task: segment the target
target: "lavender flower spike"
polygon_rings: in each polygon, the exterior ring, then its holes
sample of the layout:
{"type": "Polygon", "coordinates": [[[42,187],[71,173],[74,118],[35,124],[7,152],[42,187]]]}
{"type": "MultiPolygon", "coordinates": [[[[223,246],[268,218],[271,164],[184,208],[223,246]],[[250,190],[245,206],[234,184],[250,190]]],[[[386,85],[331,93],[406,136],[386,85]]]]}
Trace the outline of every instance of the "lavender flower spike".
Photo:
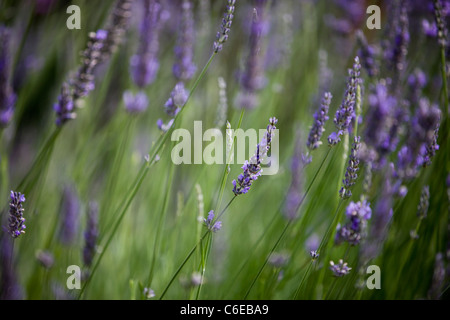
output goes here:
{"type": "Polygon", "coordinates": [[[68,121],[76,118],[76,114],[74,111],[74,104],[72,98],[72,93],[70,87],[68,83],[64,82],[61,89],[61,93],[58,98],[58,103],[54,104],[54,110],[56,113],[56,125],[61,126],[68,121]]]}
{"type": "Polygon", "coordinates": [[[11,86],[9,82],[9,69],[10,65],[9,48],[9,44],[10,34],[9,29],[4,27],[0,26],[0,128],[3,128],[7,126],[11,120],[14,112],[14,105],[16,101],[16,96],[13,92],[11,86]]]}
{"type": "Polygon", "coordinates": [[[348,131],[352,120],[356,118],[355,110],[356,96],[357,88],[360,83],[360,71],[361,67],[358,56],[356,56],[354,62],[353,68],[349,70],[349,78],[347,82],[347,88],[341,105],[337,111],[334,120],[335,125],[338,131],[331,134],[328,138],[329,145],[333,146],[340,141],[340,136],[348,131]]]}
{"type": "Polygon", "coordinates": [[[237,180],[233,180],[233,191],[236,196],[238,195],[247,193],[249,191],[253,181],[257,179],[261,174],[261,161],[266,157],[269,150],[274,133],[276,129],[276,125],[278,121],[275,117],[269,118],[269,124],[265,135],[257,146],[255,153],[249,161],[245,161],[244,165],[242,167],[243,173],[239,175],[237,180]]]}
{"type": "Polygon", "coordinates": [[[217,232],[218,231],[222,228],[222,223],[221,221],[217,221],[213,223],[215,215],[213,210],[211,210],[208,214],[208,216],[205,220],[204,218],[204,223],[207,228],[213,232],[217,232]]]}
{"type": "Polygon", "coordinates": [[[78,197],[74,188],[66,186],[64,190],[63,195],[61,209],[61,218],[60,239],[63,244],[69,245],[73,243],[76,239],[78,231],[79,221],[80,206],[78,197]]]}
{"type": "Polygon", "coordinates": [[[223,44],[227,41],[229,32],[231,27],[234,15],[235,5],[236,0],[228,0],[226,11],[222,20],[222,23],[220,27],[220,31],[218,31],[216,36],[216,40],[213,47],[215,53],[217,53],[222,50],[223,44]]]}
{"type": "Polygon", "coordinates": [[[137,54],[133,55],[130,62],[131,71],[131,75],[134,82],[138,87],[143,88],[153,82],[159,68],[158,56],[159,46],[159,38],[158,40],[160,25],[160,18],[161,6],[157,0],[145,0],[144,5],[144,17],[140,29],[140,39],[137,54]]]}
{"type": "Polygon", "coordinates": [[[359,166],[359,160],[358,151],[360,147],[360,136],[354,138],[354,143],[352,144],[351,153],[349,159],[348,164],[345,175],[345,179],[343,181],[343,187],[340,189],[339,194],[341,198],[346,199],[352,196],[351,189],[355,183],[358,176],[359,166]]]}
{"type": "Polygon", "coordinates": [[[24,223],[25,223],[25,219],[23,216],[24,209],[23,204],[26,200],[24,195],[19,192],[10,191],[10,198],[11,198],[9,206],[10,208],[9,212],[8,227],[8,231],[12,237],[12,238],[16,238],[23,234],[26,227],[24,223]]]}
{"type": "Polygon", "coordinates": [[[74,89],[73,94],[73,100],[75,101],[79,99],[88,95],[95,87],[94,82],[94,76],[93,71],[95,66],[99,63],[101,56],[101,51],[107,38],[108,33],[104,30],[99,30],[96,32],[91,32],[89,35],[89,41],[87,47],[83,53],[82,65],[80,67],[77,73],[75,78],[70,81],[74,89]]]}
{"type": "Polygon", "coordinates": [[[307,142],[307,146],[309,150],[313,150],[318,148],[322,143],[320,140],[323,132],[325,131],[324,126],[326,121],[329,119],[328,114],[329,107],[331,102],[332,96],[330,92],[325,92],[322,101],[320,108],[314,115],[315,120],[311,128],[307,142]]]}
{"type": "Polygon", "coordinates": [[[87,225],[86,230],[84,234],[85,242],[85,246],[83,250],[83,261],[86,266],[90,266],[92,263],[95,254],[97,241],[98,237],[98,205],[94,202],[90,202],[88,212],[87,225]]]}
{"type": "Polygon", "coordinates": [[[445,23],[445,17],[443,11],[443,7],[441,1],[442,0],[433,0],[434,10],[435,19],[437,28],[437,34],[439,45],[444,48],[447,46],[447,29],[445,23]]]}
{"type": "Polygon", "coordinates": [[[194,38],[195,32],[194,28],[193,7],[192,3],[188,0],[183,0],[182,7],[182,18],[177,44],[175,48],[175,54],[176,62],[173,67],[173,73],[178,81],[186,81],[191,79],[194,75],[196,71],[196,67],[193,62],[194,46],[194,38]]]}
{"type": "Polygon", "coordinates": [[[359,244],[361,240],[365,235],[367,226],[367,221],[371,218],[372,212],[370,205],[365,199],[356,203],[352,201],[346,208],[346,215],[348,219],[348,223],[342,227],[339,227],[336,236],[335,242],[339,244],[345,241],[354,246],[359,244]]]}

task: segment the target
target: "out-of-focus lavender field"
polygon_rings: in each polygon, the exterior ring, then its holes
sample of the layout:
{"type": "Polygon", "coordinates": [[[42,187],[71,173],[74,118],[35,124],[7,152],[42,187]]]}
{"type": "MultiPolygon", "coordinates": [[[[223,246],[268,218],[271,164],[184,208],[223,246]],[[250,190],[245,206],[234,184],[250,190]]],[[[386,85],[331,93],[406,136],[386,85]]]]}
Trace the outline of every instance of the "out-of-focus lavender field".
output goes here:
{"type": "Polygon", "coordinates": [[[448,79],[450,0],[334,1],[304,0],[118,0],[112,1],[0,0],[0,299],[283,299],[440,299],[449,298],[450,270],[450,160],[450,132],[448,79]],[[250,135],[261,130],[256,140],[250,135]]]}

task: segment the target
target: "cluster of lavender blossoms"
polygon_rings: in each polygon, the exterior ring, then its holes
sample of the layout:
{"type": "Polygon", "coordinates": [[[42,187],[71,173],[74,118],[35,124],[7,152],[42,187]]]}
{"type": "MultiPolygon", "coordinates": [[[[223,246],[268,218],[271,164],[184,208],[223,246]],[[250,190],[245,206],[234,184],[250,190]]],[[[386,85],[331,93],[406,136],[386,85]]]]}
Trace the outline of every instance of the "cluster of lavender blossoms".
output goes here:
{"type": "Polygon", "coordinates": [[[360,47],[358,50],[358,56],[361,56],[362,65],[366,70],[369,77],[373,78],[378,76],[379,72],[379,67],[375,58],[376,52],[375,48],[368,43],[366,37],[365,39],[364,33],[360,30],[358,30],[357,35],[357,39],[360,47]]]}
{"type": "Polygon", "coordinates": [[[355,110],[357,89],[361,82],[360,78],[360,71],[361,67],[358,55],[354,60],[353,68],[348,70],[349,76],[347,83],[346,91],[341,105],[336,112],[334,120],[335,126],[338,131],[330,134],[328,138],[328,142],[330,146],[334,146],[341,140],[340,136],[348,132],[350,128],[351,123],[356,117],[355,110]]]}
{"type": "Polygon", "coordinates": [[[322,136],[322,134],[325,130],[324,126],[326,122],[329,118],[328,115],[329,107],[331,103],[332,95],[330,92],[325,92],[323,96],[322,102],[319,110],[315,112],[314,117],[314,122],[310,130],[307,142],[307,146],[310,151],[318,148],[322,143],[320,140],[322,136]]]}
{"type": "Polygon", "coordinates": [[[161,10],[161,4],[156,0],[144,0],[144,15],[139,32],[139,46],[136,54],[132,56],[130,62],[131,76],[135,84],[141,89],[149,85],[155,80],[159,67],[158,57],[159,47],[160,16],[161,10]]]}
{"type": "Polygon", "coordinates": [[[11,191],[10,196],[8,227],[8,231],[12,238],[18,238],[21,234],[25,233],[26,226],[25,225],[25,219],[23,215],[24,210],[23,205],[26,199],[23,193],[11,191]]]}
{"type": "Polygon", "coordinates": [[[345,175],[345,179],[343,181],[343,187],[339,190],[339,194],[341,198],[345,199],[350,198],[352,194],[351,189],[356,182],[357,176],[358,178],[359,164],[360,162],[358,153],[360,148],[360,137],[355,135],[354,140],[352,145],[351,152],[349,157],[348,164],[345,175]]]}
{"type": "Polygon", "coordinates": [[[336,264],[332,261],[330,261],[330,269],[335,277],[342,277],[350,273],[350,270],[353,268],[348,267],[348,263],[344,262],[343,259],[340,259],[338,263],[336,264]]]}
{"type": "Polygon", "coordinates": [[[222,20],[222,25],[221,23],[220,29],[217,33],[216,37],[216,41],[214,42],[213,49],[215,53],[217,53],[222,50],[223,46],[223,45],[228,39],[228,37],[234,16],[234,13],[236,0],[228,0],[227,3],[226,11],[222,20]]]}
{"type": "Polygon", "coordinates": [[[243,173],[238,176],[237,180],[233,180],[233,192],[236,196],[241,194],[245,194],[249,191],[253,181],[257,179],[261,174],[262,169],[261,166],[261,161],[266,157],[268,152],[270,149],[271,142],[276,130],[276,125],[278,121],[275,117],[269,118],[269,124],[266,133],[259,144],[257,145],[255,153],[249,161],[246,160],[242,167],[243,173]]]}
{"type": "Polygon", "coordinates": [[[126,110],[131,114],[138,114],[144,112],[147,108],[149,104],[149,101],[147,95],[142,91],[140,91],[135,94],[134,94],[130,91],[128,90],[124,92],[123,97],[124,102],[126,110]]]}
{"type": "Polygon", "coordinates": [[[223,222],[219,221],[214,222],[214,219],[215,215],[213,210],[211,210],[208,214],[208,216],[205,220],[204,218],[204,223],[205,225],[210,231],[215,232],[219,231],[222,227],[222,223],[223,222]]]}
{"type": "Polygon", "coordinates": [[[339,226],[337,232],[335,240],[336,244],[340,244],[344,242],[348,242],[349,244],[354,246],[359,244],[364,235],[366,231],[367,225],[367,221],[371,218],[372,212],[370,205],[366,200],[355,202],[350,202],[346,209],[346,217],[348,218],[348,222],[343,226],[339,226]]]}
{"type": "Polygon", "coordinates": [[[6,127],[10,122],[13,116],[14,111],[14,107],[16,100],[16,96],[13,91],[9,81],[10,73],[10,59],[9,50],[10,30],[0,25],[0,128],[6,127]]]}
{"type": "Polygon", "coordinates": [[[60,239],[63,244],[68,245],[73,244],[77,237],[78,233],[79,222],[80,208],[80,204],[78,196],[75,189],[71,186],[67,186],[64,188],[60,212],[61,217],[60,224],[60,231],[59,235],[60,239]]]}
{"type": "Polygon", "coordinates": [[[435,105],[430,103],[426,98],[420,99],[418,107],[415,114],[412,118],[409,125],[408,138],[404,146],[399,151],[396,169],[397,174],[400,179],[411,179],[416,176],[420,167],[429,165],[431,160],[439,146],[437,144],[437,136],[438,134],[441,115],[440,109],[435,105]]]}
{"type": "Polygon", "coordinates": [[[89,40],[86,48],[82,54],[82,62],[76,74],[70,78],[68,82],[64,83],[58,101],[54,106],[54,110],[56,113],[56,125],[60,127],[69,120],[76,118],[75,109],[78,106],[77,101],[81,98],[85,97],[95,88],[95,81],[94,70],[97,65],[108,60],[114,52],[121,41],[126,30],[131,16],[131,4],[132,0],[118,0],[112,12],[108,26],[104,29],[89,33],[89,40]]]}

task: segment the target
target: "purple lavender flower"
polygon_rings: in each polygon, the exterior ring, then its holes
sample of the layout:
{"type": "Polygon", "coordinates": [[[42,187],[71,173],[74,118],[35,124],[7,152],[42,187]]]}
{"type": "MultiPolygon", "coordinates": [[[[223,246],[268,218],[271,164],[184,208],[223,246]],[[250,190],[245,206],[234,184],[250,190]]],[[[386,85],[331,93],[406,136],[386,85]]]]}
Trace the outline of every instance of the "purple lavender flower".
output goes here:
{"type": "Polygon", "coordinates": [[[389,94],[387,86],[385,82],[380,82],[371,88],[371,92],[368,97],[369,107],[366,124],[367,124],[365,131],[365,143],[376,151],[376,158],[374,164],[376,168],[383,166],[386,155],[395,150],[398,141],[391,136],[391,129],[395,124],[396,120],[394,116],[394,113],[397,107],[397,101],[395,97],[389,94]]]}
{"type": "Polygon", "coordinates": [[[172,125],[174,121],[174,119],[170,119],[168,123],[166,124],[165,125],[162,119],[158,119],[157,121],[157,125],[158,129],[162,131],[163,132],[167,132],[170,128],[172,125]]]}
{"type": "Polygon", "coordinates": [[[144,112],[147,109],[149,102],[146,94],[142,91],[139,92],[134,95],[133,93],[129,91],[125,91],[123,95],[124,104],[127,111],[128,112],[132,114],[136,114],[144,112]]]}
{"type": "Polygon", "coordinates": [[[183,82],[178,82],[175,86],[171,93],[170,97],[165,104],[165,110],[168,115],[174,118],[184,105],[188,99],[189,93],[185,88],[183,82]]]}
{"type": "Polygon", "coordinates": [[[272,138],[274,134],[278,120],[274,117],[269,119],[269,124],[265,135],[257,146],[255,153],[249,161],[246,160],[242,167],[243,173],[239,175],[237,180],[233,180],[233,192],[236,196],[238,195],[247,193],[249,191],[253,181],[257,179],[261,174],[261,161],[266,157],[271,145],[272,138]]]}
{"type": "Polygon", "coordinates": [[[176,47],[175,48],[175,58],[176,62],[173,67],[173,73],[178,81],[186,81],[191,79],[194,75],[196,71],[196,67],[193,62],[194,48],[194,38],[195,34],[193,12],[193,4],[188,0],[183,0],[182,7],[182,16],[178,38],[176,47]]]}
{"type": "Polygon", "coordinates": [[[447,29],[445,23],[445,16],[442,3],[441,4],[441,0],[433,0],[434,11],[435,19],[437,30],[437,34],[439,45],[444,48],[447,46],[447,29]]]}
{"type": "Polygon", "coordinates": [[[408,11],[407,13],[408,7],[405,3],[397,10],[398,14],[394,19],[393,23],[394,35],[393,42],[384,54],[389,63],[392,69],[396,71],[396,75],[397,75],[406,69],[406,56],[408,51],[408,47],[410,40],[409,28],[408,11]]]}
{"type": "Polygon", "coordinates": [[[409,75],[408,78],[409,95],[408,99],[411,104],[414,105],[418,104],[419,100],[422,95],[422,91],[425,86],[426,86],[427,82],[427,78],[425,74],[422,70],[418,69],[415,69],[414,72],[409,75]]]}
{"type": "Polygon", "coordinates": [[[9,212],[8,227],[8,231],[12,238],[16,238],[25,233],[25,219],[23,215],[24,210],[23,205],[26,199],[23,193],[11,191],[10,194],[10,198],[11,198],[9,206],[10,207],[9,212]]]}
{"type": "Polygon", "coordinates": [[[359,164],[360,160],[359,159],[358,153],[360,146],[360,137],[355,136],[354,141],[352,145],[351,152],[349,159],[348,164],[345,175],[345,179],[343,181],[343,187],[339,190],[339,194],[341,198],[346,199],[352,196],[351,188],[356,182],[357,176],[358,178],[359,164]]]}
{"type": "Polygon", "coordinates": [[[221,23],[220,29],[217,33],[216,37],[216,41],[214,42],[213,49],[215,53],[217,53],[222,50],[223,44],[227,41],[232,23],[234,15],[235,5],[236,0],[228,0],[227,3],[226,11],[222,20],[222,25],[221,23]]]}
{"type": "Polygon", "coordinates": [[[265,0],[259,0],[255,2],[252,23],[250,28],[249,51],[246,61],[245,69],[240,81],[242,88],[236,99],[237,105],[240,107],[251,109],[257,105],[258,101],[256,92],[260,90],[265,86],[266,82],[263,72],[263,58],[261,54],[262,37],[266,35],[268,31],[268,22],[264,14],[265,0]]]}
{"type": "Polygon", "coordinates": [[[332,261],[330,261],[330,269],[333,273],[335,277],[341,277],[346,275],[349,274],[351,269],[345,261],[345,264],[341,258],[338,263],[339,264],[336,264],[332,261]]]}
{"type": "Polygon", "coordinates": [[[215,218],[214,212],[212,209],[208,214],[208,216],[205,220],[204,218],[204,223],[207,228],[213,232],[215,232],[219,231],[222,227],[222,223],[223,222],[219,221],[214,222],[214,216],[215,218]]]}
{"type": "Polygon", "coordinates": [[[54,103],[54,110],[56,113],[56,125],[61,126],[68,121],[76,118],[76,114],[74,108],[74,103],[72,99],[72,93],[70,87],[68,83],[64,82],[61,89],[61,93],[58,98],[58,103],[54,103]]]}
{"type": "Polygon", "coordinates": [[[10,33],[9,29],[0,25],[0,128],[6,127],[12,119],[14,111],[14,107],[16,100],[16,96],[13,91],[9,82],[10,70],[9,41],[10,37],[10,33]]]}
{"type": "Polygon", "coordinates": [[[160,18],[161,6],[157,0],[144,0],[144,17],[140,29],[140,34],[139,45],[137,53],[132,56],[130,63],[132,79],[138,87],[143,88],[153,82],[159,69],[158,55],[159,47],[159,40],[160,18]]]}
{"type": "Polygon", "coordinates": [[[73,100],[75,101],[83,97],[87,96],[89,92],[93,90],[95,86],[94,81],[94,73],[93,75],[94,68],[99,62],[100,60],[102,49],[104,45],[107,38],[108,32],[104,30],[99,30],[96,32],[91,32],[89,35],[89,41],[87,47],[83,53],[82,65],[80,67],[76,75],[70,82],[73,87],[73,100]]]}
{"type": "Polygon", "coordinates": [[[440,110],[436,105],[432,105],[427,99],[423,98],[419,101],[419,105],[414,116],[411,120],[406,143],[400,150],[398,154],[397,171],[398,176],[402,179],[411,179],[417,174],[419,167],[427,163],[429,159],[431,148],[437,149],[433,145],[436,133],[440,120],[440,110]],[[426,151],[428,147],[430,150],[426,151]]]}
{"type": "Polygon", "coordinates": [[[314,117],[314,122],[310,130],[309,136],[306,144],[309,150],[313,150],[318,148],[322,143],[320,140],[323,132],[325,131],[324,126],[326,121],[329,119],[328,114],[329,107],[331,102],[332,96],[330,92],[325,92],[320,107],[320,109],[315,112],[314,117]]]}
{"type": "Polygon", "coordinates": [[[98,204],[92,201],[89,205],[88,211],[87,224],[86,229],[84,234],[85,244],[83,251],[83,261],[85,265],[89,267],[92,263],[96,251],[96,247],[98,236],[98,204]]]}
{"type": "Polygon", "coordinates": [[[357,88],[360,83],[360,71],[361,67],[358,56],[356,56],[354,62],[353,68],[348,70],[349,76],[347,83],[347,88],[345,93],[344,98],[340,107],[337,111],[334,120],[335,125],[338,131],[331,134],[328,138],[329,145],[333,146],[340,141],[340,136],[348,131],[352,121],[356,116],[355,112],[356,96],[357,88]]]}
{"type": "Polygon", "coordinates": [[[346,214],[348,221],[344,226],[338,228],[335,241],[338,245],[343,242],[348,242],[349,244],[354,246],[359,244],[361,240],[365,235],[367,225],[367,221],[371,218],[372,212],[370,205],[365,199],[356,203],[352,201],[347,207],[346,214]]]}
{"type": "Polygon", "coordinates": [[[115,7],[113,8],[111,16],[110,15],[108,25],[106,28],[106,39],[104,39],[104,44],[101,49],[101,55],[98,60],[101,62],[108,60],[115,51],[122,40],[125,33],[128,27],[128,25],[131,15],[132,0],[117,0],[115,7]]]}
{"type": "Polygon", "coordinates": [[[376,77],[379,73],[379,68],[376,62],[375,57],[375,50],[373,46],[369,45],[362,31],[358,29],[357,36],[358,42],[360,47],[357,55],[361,57],[362,64],[365,69],[370,77],[376,77]]]}
{"type": "Polygon", "coordinates": [[[427,185],[423,187],[422,190],[419,203],[417,210],[417,216],[420,218],[418,219],[422,219],[426,218],[428,211],[430,195],[430,190],[428,185],[427,185]]]}
{"type": "Polygon", "coordinates": [[[78,232],[79,222],[79,218],[80,206],[78,197],[75,190],[71,187],[66,187],[64,188],[62,200],[61,211],[61,216],[60,239],[62,243],[68,245],[73,243],[76,239],[78,232]]]}
{"type": "Polygon", "coordinates": [[[18,300],[23,298],[23,291],[17,279],[13,262],[13,246],[12,239],[8,237],[4,236],[0,236],[0,300],[18,300]]]}
{"type": "Polygon", "coordinates": [[[431,165],[432,159],[435,155],[437,150],[439,150],[439,145],[437,144],[439,129],[440,126],[439,121],[435,130],[432,138],[426,146],[425,153],[423,157],[423,167],[425,167],[431,165]]]}

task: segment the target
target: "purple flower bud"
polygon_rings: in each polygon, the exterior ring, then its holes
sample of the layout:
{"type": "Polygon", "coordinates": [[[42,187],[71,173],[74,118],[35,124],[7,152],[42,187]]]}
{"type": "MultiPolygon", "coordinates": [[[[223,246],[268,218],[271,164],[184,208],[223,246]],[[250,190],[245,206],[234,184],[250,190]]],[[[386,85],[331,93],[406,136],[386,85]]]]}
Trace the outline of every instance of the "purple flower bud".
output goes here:
{"type": "Polygon", "coordinates": [[[349,274],[349,273],[352,268],[348,267],[348,264],[343,262],[343,261],[341,258],[338,263],[339,264],[336,264],[332,261],[330,261],[330,269],[333,273],[335,277],[341,277],[346,275],[349,274]]]}
{"type": "Polygon", "coordinates": [[[367,221],[371,218],[372,212],[370,205],[366,200],[356,202],[350,202],[346,209],[346,214],[348,221],[343,227],[339,227],[337,231],[336,236],[335,242],[339,244],[343,242],[347,242],[351,245],[357,245],[360,243],[361,239],[365,237],[365,234],[367,225],[367,221]]]}
{"type": "Polygon", "coordinates": [[[76,114],[74,108],[74,104],[72,98],[72,92],[70,91],[70,87],[68,83],[64,82],[61,89],[61,93],[58,98],[58,103],[54,104],[54,110],[56,114],[56,125],[61,126],[70,120],[76,118],[76,114]]]}
{"type": "Polygon", "coordinates": [[[8,223],[8,227],[7,229],[12,238],[16,238],[25,233],[26,226],[25,225],[25,219],[23,216],[24,209],[23,204],[26,200],[24,195],[19,192],[10,191],[9,216],[8,223]]]}
{"type": "Polygon", "coordinates": [[[207,228],[213,232],[215,232],[219,231],[222,227],[222,223],[223,222],[219,221],[214,222],[214,216],[215,218],[214,212],[212,209],[208,214],[208,216],[205,220],[204,218],[204,223],[207,228]]]}
{"type": "Polygon", "coordinates": [[[172,117],[175,117],[178,112],[179,112],[186,102],[188,98],[189,94],[189,93],[185,88],[183,82],[178,82],[175,86],[171,93],[170,97],[167,101],[164,107],[167,114],[172,117]]]}
{"type": "Polygon", "coordinates": [[[124,104],[125,104],[126,111],[132,114],[136,114],[144,112],[147,108],[149,103],[147,96],[142,90],[134,95],[133,94],[133,93],[129,91],[125,91],[123,95],[124,104]]]}

